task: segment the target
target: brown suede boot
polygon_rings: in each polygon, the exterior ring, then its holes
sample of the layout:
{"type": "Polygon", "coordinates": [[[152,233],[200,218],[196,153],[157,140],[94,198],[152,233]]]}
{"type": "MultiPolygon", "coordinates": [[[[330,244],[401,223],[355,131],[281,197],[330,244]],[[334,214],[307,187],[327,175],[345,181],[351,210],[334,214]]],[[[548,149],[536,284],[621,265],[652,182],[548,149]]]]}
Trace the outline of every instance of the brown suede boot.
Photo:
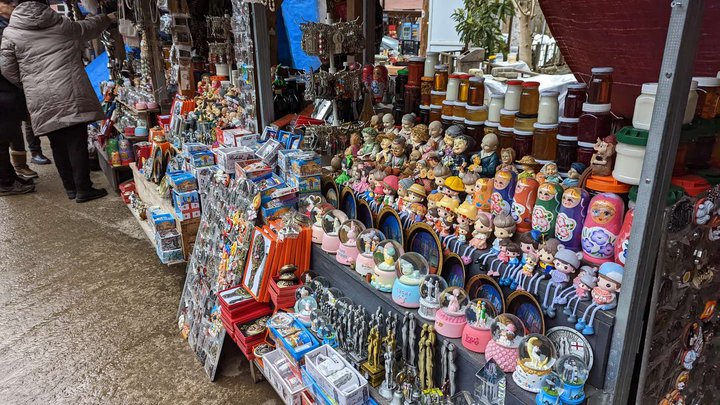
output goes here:
{"type": "Polygon", "coordinates": [[[27,152],[23,152],[11,151],[11,155],[12,163],[18,176],[24,179],[30,179],[39,178],[38,173],[29,168],[27,161],[27,152]]]}

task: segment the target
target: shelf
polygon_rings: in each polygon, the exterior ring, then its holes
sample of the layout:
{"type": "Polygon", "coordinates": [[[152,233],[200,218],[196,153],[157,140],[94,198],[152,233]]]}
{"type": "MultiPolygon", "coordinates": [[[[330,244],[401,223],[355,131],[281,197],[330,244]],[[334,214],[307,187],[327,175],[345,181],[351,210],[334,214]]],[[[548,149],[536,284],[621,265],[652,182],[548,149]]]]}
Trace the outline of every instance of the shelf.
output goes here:
{"type": "Polygon", "coordinates": [[[160,112],[159,108],[153,109],[142,110],[142,111],[138,110],[122,101],[116,99],[116,102],[123,107],[135,115],[146,114],[156,114],[160,113],[160,112]]]}
{"type": "Polygon", "coordinates": [[[97,142],[93,142],[94,145],[97,151],[99,165],[110,185],[115,192],[120,192],[118,187],[122,182],[133,179],[131,169],[127,166],[121,166],[117,167],[111,165],[105,151],[97,142]]]}

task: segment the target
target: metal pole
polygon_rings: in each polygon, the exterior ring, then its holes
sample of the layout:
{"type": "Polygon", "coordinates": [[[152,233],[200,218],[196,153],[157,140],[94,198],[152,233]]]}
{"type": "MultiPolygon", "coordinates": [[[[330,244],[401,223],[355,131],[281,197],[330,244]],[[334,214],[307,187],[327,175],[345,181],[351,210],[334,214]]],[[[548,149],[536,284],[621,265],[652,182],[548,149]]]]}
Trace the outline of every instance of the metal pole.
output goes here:
{"type": "Polygon", "coordinates": [[[376,12],[377,0],[363,0],[363,19],[364,25],[365,47],[363,54],[363,62],[366,64],[374,64],[375,53],[380,50],[375,49],[376,12]]]}
{"type": "Polygon", "coordinates": [[[275,119],[273,109],[273,99],[272,84],[270,72],[270,56],[269,31],[267,23],[267,14],[265,6],[258,3],[251,3],[252,17],[252,24],[254,40],[256,84],[258,131],[262,132],[263,128],[275,119]]]}
{"type": "Polygon", "coordinates": [[[700,23],[704,4],[704,0],[675,0],[670,3],[671,15],[658,84],[658,88],[636,205],[630,244],[616,316],[605,381],[605,394],[616,404],[629,404],[632,378],[643,329],[643,320],[648,301],[648,290],[653,278],[653,272],[659,250],[660,236],[664,231],[662,223],[665,197],[667,193],[681,128],[700,31],[700,23]]]}

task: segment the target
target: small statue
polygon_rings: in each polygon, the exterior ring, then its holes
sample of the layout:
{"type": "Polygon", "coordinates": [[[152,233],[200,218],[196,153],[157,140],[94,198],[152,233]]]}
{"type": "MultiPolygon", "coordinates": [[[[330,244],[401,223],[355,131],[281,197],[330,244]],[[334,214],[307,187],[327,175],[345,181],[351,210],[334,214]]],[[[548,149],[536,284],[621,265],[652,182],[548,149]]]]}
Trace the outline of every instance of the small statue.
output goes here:
{"type": "Polygon", "coordinates": [[[383,179],[382,183],[383,193],[383,197],[382,204],[388,206],[392,206],[394,205],[398,189],[398,185],[399,181],[398,177],[394,175],[388,175],[383,179]]]}
{"type": "Polygon", "coordinates": [[[600,310],[609,310],[617,307],[617,295],[621,289],[624,268],[618,264],[613,262],[607,262],[600,265],[597,287],[593,288],[591,294],[593,302],[585,311],[582,317],[574,327],[585,335],[594,335],[594,330],[593,324],[596,313],[600,310]],[[588,314],[591,314],[589,320],[586,321],[588,314]]]}
{"type": "Polygon", "coordinates": [[[379,115],[373,115],[371,118],[368,126],[374,129],[378,132],[380,132],[382,128],[382,114],[377,114],[379,115]]]}
{"type": "Polygon", "coordinates": [[[580,162],[573,162],[568,173],[568,177],[562,181],[562,186],[565,188],[578,187],[581,176],[585,171],[587,167],[584,163],[580,162]]]}
{"type": "Polygon", "coordinates": [[[563,313],[568,316],[568,322],[573,323],[577,322],[576,314],[579,303],[589,301],[591,298],[591,293],[594,288],[597,287],[597,282],[596,269],[591,268],[596,271],[582,271],[575,277],[571,291],[567,296],[567,302],[563,313]]]}
{"type": "Polygon", "coordinates": [[[380,144],[380,151],[377,155],[375,159],[376,163],[383,166],[387,164],[391,160],[392,156],[391,146],[395,138],[395,134],[387,134],[383,133],[378,135],[376,139],[380,144]]]}
{"type": "Polygon", "coordinates": [[[362,142],[362,138],[358,132],[353,132],[350,137],[350,145],[345,151],[345,156],[350,156],[354,158],[357,157],[359,151],[361,147],[362,142]]]}
{"type": "Polygon", "coordinates": [[[487,247],[487,241],[492,233],[493,231],[493,225],[490,216],[484,213],[479,213],[476,220],[474,224],[474,229],[472,233],[473,238],[470,240],[469,244],[473,247],[480,250],[485,250],[487,247]]]}
{"type": "Polygon", "coordinates": [[[559,239],[551,238],[539,245],[538,255],[539,261],[538,266],[540,269],[531,279],[528,283],[527,291],[530,291],[533,283],[536,282],[533,294],[537,295],[541,279],[550,278],[550,273],[554,268],[554,258],[559,248],[560,244],[559,239]]]}
{"type": "Polygon", "coordinates": [[[426,196],[426,190],[420,185],[416,183],[408,188],[407,196],[404,204],[403,211],[408,214],[410,218],[417,222],[422,221],[422,220],[427,212],[427,207],[424,205],[426,196]]]}
{"type": "Polygon", "coordinates": [[[429,132],[428,127],[424,124],[418,124],[413,127],[411,131],[410,140],[410,145],[414,151],[418,151],[421,155],[420,157],[421,159],[424,152],[424,147],[429,138],[429,132]]]}
{"type": "Polygon", "coordinates": [[[441,158],[441,162],[445,165],[446,158],[452,154],[452,150],[454,145],[454,140],[455,136],[462,134],[462,128],[458,126],[451,126],[446,130],[442,141],[439,146],[438,153],[441,158]],[[452,130],[451,129],[452,127],[456,127],[452,130]]]}
{"type": "Polygon", "coordinates": [[[449,160],[453,173],[457,174],[465,172],[465,169],[468,163],[467,156],[467,151],[474,146],[474,140],[470,137],[466,135],[460,135],[455,137],[453,145],[453,149],[449,160]]]}
{"type": "Polygon", "coordinates": [[[525,281],[532,278],[539,260],[537,253],[533,252],[530,252],[524,255],[524,262],[521,269],[520,276],[519,280],[517,284],[517,289],[521,291],[525,291],[524,285],[525,281]]]}
{"type": "Polygon", "coordinates": [[[550,281],[547,285],[542,307],[546,315],[552,319],[556,316],[554,306],[557,302],[558,294],[562,288],[565,288],[570,281],[572,275],[580,266],[580,262],[583,254],[574,252],[560,245],[554,259],[554,268],[550,272],[550,281]],[[550,296],[550,287],[555,287],[551,298],[550,296]]]}
{"type": "Polygon", "coordinates": [[[401,128],[398,133],[398,135],[403,137],[406,142],[410,142],[410,138],[411,136],[415,121],[415,114],[404,114],[401,120],[401,128]]]}
{"type": "Polygon", "coordinates": [[[494,176],[500,163],[500,160],[497,153],[497,149],[499,144],[499,140],[496,134],[490,132],[483,137],[481,145],[480,159],[482,167],[480,175],[483,177],[489,178],[494,176]]]}
{"type": "MultiPolygon", "coordinates": [[[[516,230],[516,224],[513,218],[509,214],[499,213],[494,217],[493,222],[495,239],[492,246],[491,250],[481,256],[483,268],[485,266],[489,257],[496,256],[500,254],[500,245],[501,241],[512,238],[516,230]]],[[[488,274],[490,276],[501,276],[498,271],[493,269],[493,266],[497,258],[490,264],[488,274]]]]}
{"type": "Polygon", "coordinates": [[[405,167],[407,162],[406,149],[406,140],[402,137],[396,137],[393,141],[391,147],[391,151],[392,155],[389,161],[385,162],[386,167],[385,171],[387,174],[398,175],[402,173],[405,167]]]}
{"type": "Polygon", "coordinates": [[[388,88],[388,75],[387,68],[381,64],[372,68],[372,79],[368,81],[367,74],[364,79],[367,88],[373,99],[373,103],[377,104],[381,103],[388,88]]]}
{"type": "Polygon", "coordinates": [[[464,185],[462,180],[457,176],[450,176],[446,178],[442,188],[438,188],[440,192],[456,201],[458,206],[462,200],[461,194],[464,190],[464,185]]]}
{"type": "Polygon", "coordinates": [[[451,197],[444,196],[437,204],[437,214],[439,219],[435,225],[435,230],[439,233],[441,237],[446,237],[450,235],[454,223],[455,215],[455,211],[458,205],[457,201],[450,198],[451,197]]]}
{"type": "Polygon", "coordinates": [[[536,168],[538,164],[536,160],[531,156],[527,155],[522,157],[521,159],[516,162],[521,165],[522,171],[518,176],[520,178],[535,178],[536,174],[536,168]]]}
{"type": "Polygon", "coordinates": [[[445,181],[448,177],[450,177],[452,173],[448,167],[441,165],[437,165],[433,170],[434,181],[437,192],[440,192],[440,187],[444,187],[445,181]]]}
{"type": "Polygon", "coordinates": [[[517,173],[517,170],[515,166],[516,151],[512,148],[503,148],[500,152],[500,156],[501,164],[496,168],[499,170],[506,168],[513,171],[517,173]]]}
{"type": "Polygon", "coordinates": [[[593,175],[598,176],[607,176],[611,175],[613,167],[615,152],[615,148],[617,141],[613,134],[602,139],[599,138],[594,146],[595,154],[592,155],[590,165],[593,175]]]}
{"type": "Polygon", "coordinates": [[[407,201],[408,194],[408,190],[414,183],[411,178],[403,178],[398,181],[397,199],[393,207],[399,214],[403,212],[405,205],[407,201]]]}
{"type": "Polygon", "coordinates": [[[382,132],[386,134],[390,134],[397,135],[399,131],[395,126],[395,121],[393,115],[389,113],[388,113],[383,116],[382,120],[383,124],[383,128],[382,132]]]}
{"type": "Polygon", "coordinates": [[[556,163],[550,162],[544,165],[536,176],[536,179],[539,183],[550,182],[558,184],[562,183],[562,178],[558,174],[558,169],[556,163]]]}
{"type": "Polygon", "coordinates": [[[493,183],[493,191],[490,198],[490,212],[495,215],[502,213],[505,214],[511,214],[514,195],[516,187],[517,176],[513,171],[505,169],[496,172],[493,183]]]}
{"type": "Polygon", "coordinates": [[[380,151],[380,145],[376,141],[377,133],[378,132],[371,128],[366,128],[362,130],[362,134],[364,142],[363,145],[358,152],[357,156],[363,159],[375,160],[376,156],[380,151]]]}
{"type": "Polygon", "coordinates": [[[432,153],[436,153],[440,150],[440,146],[443,140],[443,130],[442,125],[440,121],[434,121],[429,124],[428,128],[428,132],[429,138],[426,143],[422,148],[423,155],[423,159],[427,159],[428,154],[432,153]]]}

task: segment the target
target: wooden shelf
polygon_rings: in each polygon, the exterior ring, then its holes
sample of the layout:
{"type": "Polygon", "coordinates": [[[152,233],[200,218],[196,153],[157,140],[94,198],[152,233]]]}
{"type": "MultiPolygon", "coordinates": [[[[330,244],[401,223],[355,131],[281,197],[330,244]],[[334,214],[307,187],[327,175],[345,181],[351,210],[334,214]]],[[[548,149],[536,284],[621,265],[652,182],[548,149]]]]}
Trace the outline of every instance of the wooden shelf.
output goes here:
{"type": "Polygon", "coordinates": [[[135,115],[146,114],[157,114],[161,113],[159,108],[153,109],[141,110],[137,110],[132,106],[129,105],[124,102],[117,99],[116,98],[116,102],[123,107],[135,115]]]}

